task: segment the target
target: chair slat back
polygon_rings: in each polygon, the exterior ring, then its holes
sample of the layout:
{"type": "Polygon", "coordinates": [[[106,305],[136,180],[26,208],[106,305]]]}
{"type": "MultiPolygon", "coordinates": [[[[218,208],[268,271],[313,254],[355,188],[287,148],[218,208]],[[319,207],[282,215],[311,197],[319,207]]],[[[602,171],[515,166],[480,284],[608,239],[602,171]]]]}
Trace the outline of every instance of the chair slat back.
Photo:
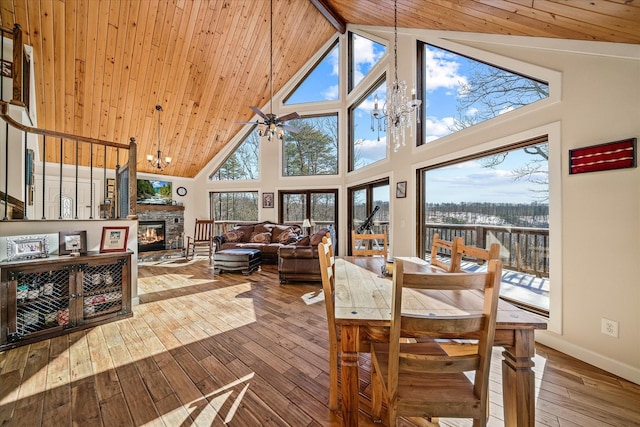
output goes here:
{"type": "Polygon", "coordinates": [[[366,256],[381,255],[386,258],[388,252],[387,251],[388,243],[386,229],[381,233],[370,233],[360,234],[353,230],[352,231],[352,256],[366,256]]]}
{"type": "Polygon", "coordinates": [[[451,241],[444,240],[440,238],[438,233],[434,233],[432,240],[432,245],[431,249],[430,262],[431,266],[437,267],[447,272],[460,271],[460,257],[458,249],[459,245],[463,244],[464,240],[460,237],[456,237],[451,241]],[[438,258],[438,254],[440,253],[451,254],[450,263],[447,263],[438,258]]]}
{"type": "Polygon", "coordinates": [[[491,244],[489,249],[486,249],[473,246],[465,245],[463,241],[456,245],[457,254],[458,252],[459,261],[456,265],[453,271],[462,272],[461,265],[462,258],[463,259],[475,258],[480,263],[487,262],[492,259],[500,259],[500,243],[495,243],[491,244]]]}
{"type": "MultiPolygon", "coordinates": [[[[427,372],[462,372],[475,370],[474,386],[484,405],[487,401],[489,372],[492,346],[495,334],[495,327],[502,266],[501,260],[489,260],[487,271],[478,273],[404,273],[404,261],[396,260],[394,264],[391,324],[389,347],[389,365],[387,376],[390,393],[397,389],[398,375],[403,372],[416,372],[423,368],[427,372]],[[453,290],[460,292],[474,292],[484,298],[481,312],[450,316],[424,316],[404,314],[402,308],[402,294],[408,289],[444,291],[453,290]],[[435,354],[418,354],[410,353],[406,350],[400,351],[402,338],[424,338],[447,339],[465,338],[478,340],[478,345],[473,347],[475,351],[461,355],[435,354]],[[482,293],[477,293],[476,289],[483,289],[482,293]]],[[[436,340],[432,345],[437,346],[436,340]]]]}
{"type": "Polygon", "coordinates": [[[209,241],[213,239],[214,233],[214,228],[215,220],[202,220],[196,219],[194,234],[194,241],[197,242],[209,241]]]}

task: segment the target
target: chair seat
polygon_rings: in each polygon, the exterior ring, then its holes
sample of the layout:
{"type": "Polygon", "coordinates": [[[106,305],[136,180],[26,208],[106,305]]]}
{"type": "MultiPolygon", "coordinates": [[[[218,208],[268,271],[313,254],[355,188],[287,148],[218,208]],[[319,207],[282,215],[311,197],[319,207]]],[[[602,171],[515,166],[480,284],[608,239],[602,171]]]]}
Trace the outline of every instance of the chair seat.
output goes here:
{"type": "MultiPolygon", "coordinates": [[[[407,416],[432,417],[455,417],[461,412],[481,411],[481,402],[474,392],[474,384],[467,376],[461,373],[420,373],[400,372],[398,376],[398,383],[397,398],[398,410],[407,416]]],[[[386,390],[388,374],[389,354],[389,343],[374,343],[372,346],[371,363],[375,364],[386,390]]],[[[437,356],[444,356],[448,353],[435,341],[415,343],[406,343],[400,344],[400,352],[437,356]]]]}

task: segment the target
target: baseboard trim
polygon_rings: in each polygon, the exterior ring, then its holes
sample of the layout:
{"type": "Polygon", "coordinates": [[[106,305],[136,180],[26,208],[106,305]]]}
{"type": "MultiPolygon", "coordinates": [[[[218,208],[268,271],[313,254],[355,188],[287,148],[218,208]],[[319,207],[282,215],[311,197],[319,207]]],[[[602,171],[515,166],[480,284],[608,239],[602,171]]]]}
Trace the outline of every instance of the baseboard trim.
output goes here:
{"type": "Polygon", "coordinates": [[[544,345],[564,353],[632,382],[640,385],[640,368],[629,365],[568,342],[558,335],[545,331],[536,331],[536,341],[544,345]]]}

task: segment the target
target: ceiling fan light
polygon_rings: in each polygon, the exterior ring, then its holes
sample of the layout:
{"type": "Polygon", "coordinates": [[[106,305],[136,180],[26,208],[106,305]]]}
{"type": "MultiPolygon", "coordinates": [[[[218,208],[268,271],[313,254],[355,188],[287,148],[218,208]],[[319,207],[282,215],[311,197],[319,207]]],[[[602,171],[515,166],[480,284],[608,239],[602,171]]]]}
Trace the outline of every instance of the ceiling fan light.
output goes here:
{"type": "Polygon", "coordinates": [[[153,160],[153,155],[149,154],[147,156],[147,160],[150,162],[154,161],[153,160]]]}
{"type": "Polygon", "coordinates": [[[167,164],[171,163],[172,158],[170,157],[165,157],[165,161],[167,164]]]}

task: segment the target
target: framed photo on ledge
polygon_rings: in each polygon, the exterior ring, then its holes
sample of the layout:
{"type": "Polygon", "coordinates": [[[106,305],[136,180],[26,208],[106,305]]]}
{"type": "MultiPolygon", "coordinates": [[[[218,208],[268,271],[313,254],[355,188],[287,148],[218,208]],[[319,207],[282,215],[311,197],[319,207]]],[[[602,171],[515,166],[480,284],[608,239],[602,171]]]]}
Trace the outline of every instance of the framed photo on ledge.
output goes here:
{"type": "Polygon", "coordinates": [[[86,231],[59,231],[59,249],[58,254],[62,255],[83,254],[87,254],[87,242],[86,231]]]}
{"type": "Polygon", "coordinates": [[[8,237],[7,240],[8,247],[7,248],[7,257],[9,261],[48,257],[48,238],[45,236],[29,236],[25,237],[8,237]]]}
{"type": "Polygon", "coordinates": [[[100,253],[109,252],[125,252],[127,248],[127,244],[129,227],[103,227],[100,248],[100,253]]]}

